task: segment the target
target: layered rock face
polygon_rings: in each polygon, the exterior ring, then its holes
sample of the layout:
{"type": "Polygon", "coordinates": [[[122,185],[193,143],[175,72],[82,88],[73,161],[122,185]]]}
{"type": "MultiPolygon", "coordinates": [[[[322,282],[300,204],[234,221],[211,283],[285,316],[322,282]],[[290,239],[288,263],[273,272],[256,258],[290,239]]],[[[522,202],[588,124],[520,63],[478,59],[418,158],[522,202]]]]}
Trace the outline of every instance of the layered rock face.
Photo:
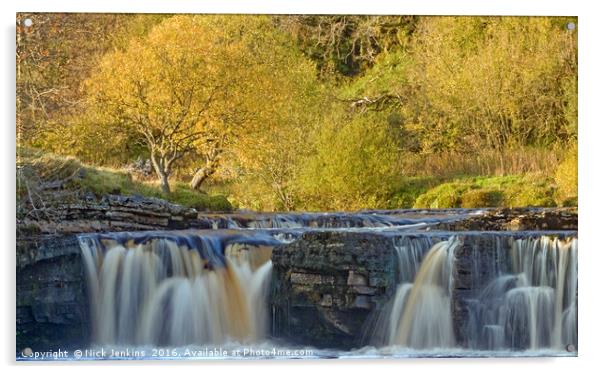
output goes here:
{"type": "Polygon", "coordinates": [[[43,233],[77,233],[151,230],[197,228],[211,228],[211,221],[199,219],[197,211],[159,199],[136,196],[106,195],[99,199],[92,195],[86,196],[74,203],[60,205],[52,210],[52,221],[34,220],[26,220],[18,223],[43,233]]]}
{"type": "Polygon", "coordinates": [[[74,235],[66,236],[51,235],[26,238],[21,238],[17,245],[16,313],[17,347],[19,351],[27,347],[40,350],[78,348],[84,347],[88,344],[89,332],[88,302],[86,294],[86,284],[78,241],[74,235]]]}
{"type": "Polygon", "coordinates": [[[364,335],[363,329],[368,319],[378,313],[393,293],[396,280],[396,268],[394,246],[392,238],[377,234],[344,232],[308,232],[296,241],[290,244],[277,247],[273,250],[272,259],[274,266],[274,275],[272,292],[273,318],[273,335],[302,344],[306,344],[318,347],[335,347],[347,349],[361,346],[364,335]]]}
{"type": "Polygon", "coordinates": [[[454,231],[520,231],[535,230],[539,231],[558,230],[578,230],[578,216],[576,208],[504,208],[502,209],[486,209],[483,214],[452,222],[442,223],[435,228],[440,229],[454,231]]]}

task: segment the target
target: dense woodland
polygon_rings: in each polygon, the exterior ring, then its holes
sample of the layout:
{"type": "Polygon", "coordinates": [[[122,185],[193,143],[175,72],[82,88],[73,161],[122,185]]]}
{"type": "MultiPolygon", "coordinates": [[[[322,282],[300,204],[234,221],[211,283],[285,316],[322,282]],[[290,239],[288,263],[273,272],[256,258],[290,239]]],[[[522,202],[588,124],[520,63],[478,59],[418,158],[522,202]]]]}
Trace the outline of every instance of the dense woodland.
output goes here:
{"type": "Polygon", "coordinates": [[[168,198],[184,194],[194,202],[194,196],[225,195],[233,207],[257,210],[345,210],[412,207],[533,206],[575,205],[577,200],[577,29],[566,26],[576,18],[540,17],[297,16],[69,14],[20,14],[17,21],[17,128],[20,165],[34,153],[38,158],[61,159],[97,170],[91,187],[102,192],[103,184],[128,182],[130,187],[121,186],[121,193],[147,193],[168,198]],[[27,17],[34,22],[27,28],[22,21],[27,17]]]}

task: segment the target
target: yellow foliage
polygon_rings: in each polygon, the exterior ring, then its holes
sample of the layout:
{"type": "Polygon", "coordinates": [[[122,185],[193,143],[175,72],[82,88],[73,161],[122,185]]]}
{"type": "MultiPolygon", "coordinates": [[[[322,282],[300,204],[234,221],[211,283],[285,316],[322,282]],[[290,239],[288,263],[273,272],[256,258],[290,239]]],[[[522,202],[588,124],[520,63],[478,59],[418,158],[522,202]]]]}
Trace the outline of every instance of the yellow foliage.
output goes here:
{"type": "Polygon", "coordinates": [[[558,196],[557,200],[564,205],[567,200],[575,200],[575,203],[578,195],[578,160],[577,147],[573,145],[568,151],[564,160],[559,165],[556,171],[555,177],[558,188],[557,192],[558,196]]]}

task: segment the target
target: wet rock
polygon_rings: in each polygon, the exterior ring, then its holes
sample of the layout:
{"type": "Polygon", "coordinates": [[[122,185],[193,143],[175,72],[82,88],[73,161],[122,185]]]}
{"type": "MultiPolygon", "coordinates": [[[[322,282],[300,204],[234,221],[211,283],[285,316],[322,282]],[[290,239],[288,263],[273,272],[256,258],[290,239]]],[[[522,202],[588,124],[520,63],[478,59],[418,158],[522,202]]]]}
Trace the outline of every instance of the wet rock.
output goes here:
{"type": "Polygon", "coordinates": [[[461,244],[455,251],[453,260],[451,313],[455,339],[459,347],[470,347],[472,338],[478,334],[472,328],[471,319],[484,287],[501,274],[508,274],[511,269],[511,248],[517,239],[538,238],[543,235],[562,238],[575,237],[576,231],[552,231],[446,232],[438,231],[417,233],[411,232],[392,235],[362,232],[307,232],[294,243],[274,247],[272,260],[274,265],[271,302],[273,314],[272,331],[274,335],[294,342],[323,348],[344,349],[356,348],[368,344],[382,344],[382,331],[378,330],[380,314],[392,300],[397,284],[397,261],[394,244],[402,236],[410,240],[423,240],[427,238],[433,243],[456,236],[461,244]]]}
{"type": "Polygon", "coordinates": [[[391,296],[395,287],[396,269],[393,240],[386,236],[369,233],[337,232],[308,232],[295,242],[274,248],[272,259],[274,268],[272,287],[272,304],[274,312],[273,334],[299,343],[320,347],[347,349],[364,345],[362,339],[367,321],[374,315],[381,311],[385,303],[391,296]]]}
{"type": "Polygon", "coordinates": [[[367,281],[365,276],[361,274],[359,274],[353,271],[350,271],[348,277],[347,281],[347,285],[354,286],[365,286],[367,285],[367,281]]]}
{"type": "Polygon", "coordinates": [[[519,231],[540,230],[544,231],[549,230],[578,230],[578,213],[576,208],[503,208],[501,209],[491,209],[485,210],[483,214],[473,216],[453,222],[446,222],[440,224],[433,228],[454,231],[519,231]]]}
{"type": "Polygon", "coordinates": [[[89,340],[89,321],[85,280],[78,241],[75,236],[56,236],[52,235],[23,238],[17,242],[17,250],[16,311],[17,349],[31,348],[35,350],[65,349],[86,346],[89,340]]]}

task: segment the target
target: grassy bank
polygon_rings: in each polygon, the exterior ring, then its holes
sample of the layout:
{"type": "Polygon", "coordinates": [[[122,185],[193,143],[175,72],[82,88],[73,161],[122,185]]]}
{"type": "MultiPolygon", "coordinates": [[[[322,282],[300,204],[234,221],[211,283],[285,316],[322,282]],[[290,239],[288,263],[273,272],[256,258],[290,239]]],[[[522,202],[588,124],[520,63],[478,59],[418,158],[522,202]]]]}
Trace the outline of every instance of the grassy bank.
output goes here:
{"type": "MultiPolygon", "coordinates": [[[[75,158],[62,156],[26,149],[20,149],[18,161],[17,200],[38,208],[46,204],[51,200],[58,202],[69,201],[69,193],[78,192],[91,193],[99,197],[106,194],[135,195],[158,198],[202,211],[231,211],[237,202],[232,203],[225,197],[233,194],[232,186],[227,184],[217,188],[209,184],[210,194],[193,190],[185,183],[173,180],[171,184],[172,192],[164,194],[154,180],[146,180],[135,173],[126,170],[96,167],[84,164],[75,158]]],[[[439,208],[518,207],[527,207],[577,206],[577,190],[576,157],[571,156],[559,165],[556,173],[533,172],[514,175],[498,176],[449,176],[407,177],[400,179],[396,187],[388,197],[385,205],[371,206],[370,208],[439,208]]]]}
{"type": "Polygon", "coordinates": [[[17,161],[18,168],[17,183],[17,197],[19,201],[27,199],[32,200],[38,200],[38,204],[45,204],[44,199],[67,197],[66,192],[77,192],[92,193],[99,197],[105,194],[136,195],[159,198],[177,204],[194,208],[201,211],[232,211],[232,206],[225,196],[219,195],[211,195],[190,189],[187,184],[173,181],[171,193],[165,193],[161,191],[160,186],[152,181],[139,180],[130,173],[124,170],[96,167],[84,164],[72,157],[65,157],[36,151],[29,149],[20,149],[17,161]]]}
{"type": "Polygon", "coordinates": [[[416,198],[413,207],[418,208],[457,208],[462,207],[466,208],[489,207],[538,207],[569,206],[576,205],[576,199],[570,199],[562,200],[558,193],[554,179],[536,174],[527,174],[514,176],[474,177],[459,178],[439,184],[420,195],[416,198]]]}

